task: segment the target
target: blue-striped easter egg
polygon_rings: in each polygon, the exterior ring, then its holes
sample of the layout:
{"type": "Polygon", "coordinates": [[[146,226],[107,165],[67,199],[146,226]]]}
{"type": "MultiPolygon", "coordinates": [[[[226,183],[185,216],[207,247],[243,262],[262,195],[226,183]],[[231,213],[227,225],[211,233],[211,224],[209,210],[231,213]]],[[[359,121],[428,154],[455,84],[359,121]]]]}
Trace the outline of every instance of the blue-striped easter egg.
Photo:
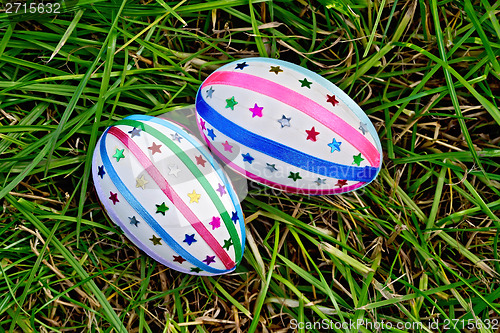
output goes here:
{"type": "Polygon", "coordinates": [[[157,261],[180,272],[198,275],[217,275],[233,271],[242,259],[245,241],[244,219],[240,204],[232,186],[221,167],[199,140],[176,124],[164,119],[141,115],[132,115],[107,128],[99,140],[93,154],[92,171],[95,188],[101,202],[111,220],[118,225],[133,243],[157,261]]]}
{"type": "Polygon", "coordinates": [[[375,128],[365,113],[349,96],[328,80],[313,72],[289,62],[266,58],[247,58],[224,65],[206,78],[197,92],[196,105],[199,129],[212,152],[231,168],[253,181],[288,192],[319,195],[348,192],[367,185],[376,177],[381,167],[382,157],[382,148],[375,128]]]}

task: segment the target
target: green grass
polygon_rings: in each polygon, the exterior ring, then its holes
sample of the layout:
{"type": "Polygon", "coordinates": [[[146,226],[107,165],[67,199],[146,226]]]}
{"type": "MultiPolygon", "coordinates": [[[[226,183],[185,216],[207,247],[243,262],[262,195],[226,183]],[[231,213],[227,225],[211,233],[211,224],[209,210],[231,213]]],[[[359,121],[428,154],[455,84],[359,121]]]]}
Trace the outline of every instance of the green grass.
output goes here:
{"type": "MultiPolygon", "coordinates": [[[[374,332],[374,323],[391,323],[394,327],[383,332],[460,332],[469,325],[473,332],[495,332],[500,326],[500,260],[498,244],[500,236],[500,66],[500,2],[484,0],[420,1],[251,1],[235,0],[167,2],[163,0],[115,2],[82,0],[60,15],[21,17],[0,12],[0,309],[0,332],[96,331],[101,332],[278,332],[297,323],[332,323],[334,332],[374,332]],[[345,90],[366,111],[377,129],[384,149],[384,166],[377,180],[364,189],[345,195],[312,197],[279,193],[251,184],[249,195],[243,202],[248,238],[243,262],[234,274],[203,279],[169,270],[140,252],[102,212],[90,178],[91,153],[102,131],[116,121],[135,112],[154,116],[192,104],[199,85],[214,69],[236,58],[266,56],[290,61],[313,70],[345,90]],[[361,326],[341,328],[341,323],[364,322],[361,326]]],[[[325,332],[324,326],[299,327],[298,332],[325,332]]]]}

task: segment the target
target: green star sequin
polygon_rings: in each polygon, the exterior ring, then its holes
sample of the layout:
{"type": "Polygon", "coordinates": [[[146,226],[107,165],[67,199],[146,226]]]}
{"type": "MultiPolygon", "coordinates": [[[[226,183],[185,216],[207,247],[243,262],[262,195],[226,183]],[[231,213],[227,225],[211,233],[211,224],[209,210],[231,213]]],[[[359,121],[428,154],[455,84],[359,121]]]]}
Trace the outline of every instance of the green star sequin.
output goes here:
{"type": "Polygon", "coordinates": [[[302,79],[304,80],[299,80],[300,84],[301,82],[301,87],[306,87],[310,89],[311,87],[309,86],[313,83],[309,81],[308,82],[307,78],[302,79]]]}
{"type": "Polygon", "coordinates": [[[224,245],[222,247],[228,251],[229,251],[230,246],[234,245],[233,244],[232,240],[231,239],[231,238],[227,240],[224,240],[224,245]]]}
{"type": "Polygon", "coordinates": [[[361,153],[357,154],[359,155],[353,155],[353,164],[355,164],[359,166],[360,166],[361,161],[365,160],[361,157],[361,153]]]}
{"type": "Polygon", "coordinates": [[[299,180],[297,179],[302,179],[302,178],[299,174],[299,172],[293,173],[295,172],[290,172],[290,174],[288,178],[290,178],[294,180],[295,181],[299,180]]]}
{"type": "Polygon", "coordinates": [[[190,272],[191,272],[199,273],[203,270],[198,267],[191,267],[190,272]]]}
{"type": "Polygon", "coordinates": [[[156,204],[157,209],[156,213],[160,213],[165,216],[165,212],[169,210],[169,207],[167,207],[164,201],[161,205],[156,204]]]}
{"type": "Polygon", "coordinates": [[[234,106],[238,104],[237,100],[236,102],[234,96],[230,97],[232,98],[226,99],[226,104],[227,102],[226,108],[231,108],[231,110],[234,110],[234,106]]]}
{"type": "Polygon", "coordinates": [[[118,163],[121,158],[125,158],[124,153],[124,149],[121,149],[121,150],[117,148],[115,153],[112,157],[116,158],[116,159],[118,163]]]}

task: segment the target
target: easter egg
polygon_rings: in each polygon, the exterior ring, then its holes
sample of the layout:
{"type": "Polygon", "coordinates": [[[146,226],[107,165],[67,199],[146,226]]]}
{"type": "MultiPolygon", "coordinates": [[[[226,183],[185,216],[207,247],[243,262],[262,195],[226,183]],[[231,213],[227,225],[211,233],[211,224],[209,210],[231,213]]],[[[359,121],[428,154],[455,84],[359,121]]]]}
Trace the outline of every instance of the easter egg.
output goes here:
{"type": "Polygon", "coordinates": [[[177,271],[198,275],[217,275],[233,271],[242,259],[245,241],[244,219],[240,204],[223,170],[200,141],[175,123],[163,119],[141,115],[132,115],[107,128],[100,138],[94,151],[92,166],[93,181],[99,198],[110,219],[121,228],[129,240],[157,261],[177,271]]]}
{"type": "Polygon", "coordinates": [[[345,93],[331,82],[307,69],[285,61],[266,58],[247,58],[230,63],[219,68],[205,79],[197,93],[196,104],[198,126],[211,151],[232,169],[251,180],[286,192],[319,195],[348,192],[365,186],[376,177],[381,167],[382,155],[381,145],[375,128],[363,110],[345,93]]]}

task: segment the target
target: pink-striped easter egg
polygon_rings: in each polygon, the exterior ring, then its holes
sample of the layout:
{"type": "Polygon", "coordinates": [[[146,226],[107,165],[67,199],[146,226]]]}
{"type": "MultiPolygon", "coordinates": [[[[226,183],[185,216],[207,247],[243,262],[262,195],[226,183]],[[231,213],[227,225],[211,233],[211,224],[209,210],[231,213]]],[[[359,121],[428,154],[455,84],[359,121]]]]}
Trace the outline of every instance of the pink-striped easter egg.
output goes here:
{"type": "Polygon", "coordinates": [[[224,65],[206,78],[197,92],[196,105],[199,129],[212,152],[231,168],[253,181],[288,192],[319,195],[343,193],[365,186],[376,177],[381,167],[382,155],[381,145],[375,128],[364,112],[349,96],[328,80],[304,68],[288,62],[267,58],[246,58],[224,65]]]}
{"type": "Polygon", "coordinates": [[[157,261],[180,272],[198,275],[217,275],[233,271],[242,259],[245,241],[244,219],[240,204],[231,184],[221,167],[199,140],[176,124],[164,119],[141,115],[132,115],[107,128],[100,138],[94,151],[92,166],[93,179],[97,194],[110,219],[119,226],[133,243],[157,261]]]}

